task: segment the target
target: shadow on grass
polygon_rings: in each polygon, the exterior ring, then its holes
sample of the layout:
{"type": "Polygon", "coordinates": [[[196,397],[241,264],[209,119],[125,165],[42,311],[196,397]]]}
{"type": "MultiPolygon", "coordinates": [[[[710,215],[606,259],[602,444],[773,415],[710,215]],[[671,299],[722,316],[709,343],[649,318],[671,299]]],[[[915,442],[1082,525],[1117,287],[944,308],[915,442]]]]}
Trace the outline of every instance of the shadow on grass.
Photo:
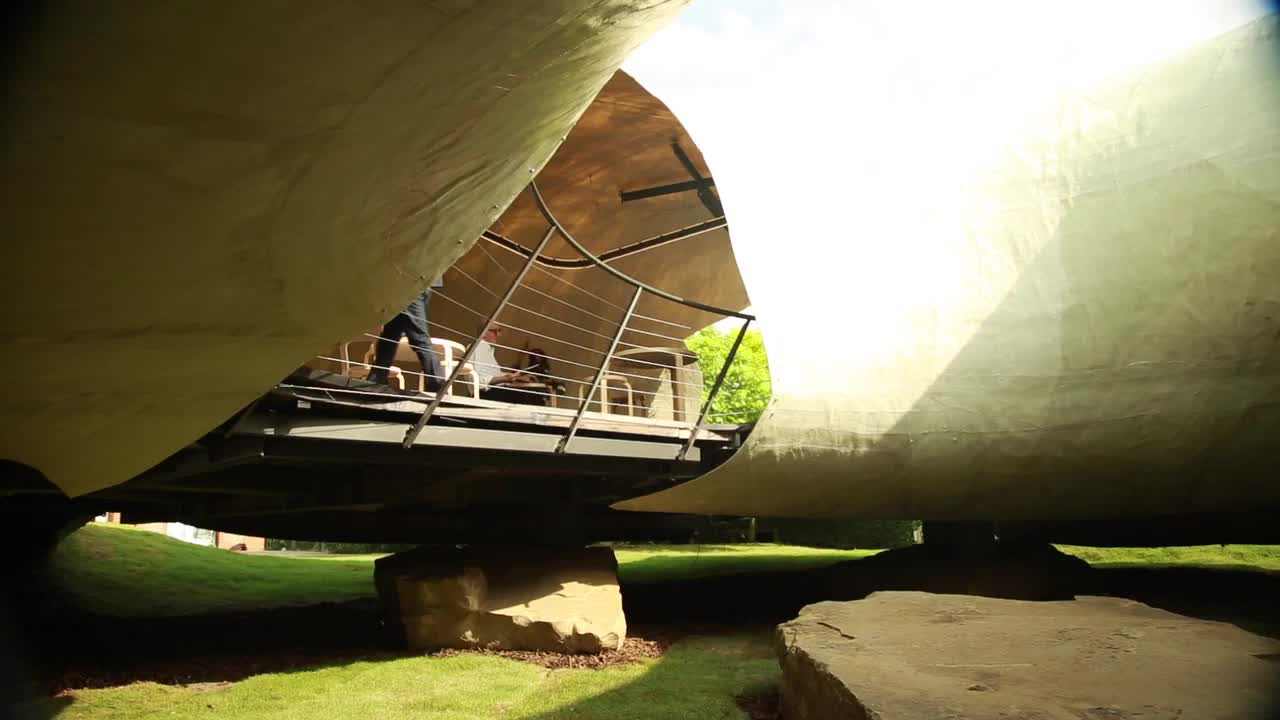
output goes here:
{"type": "Polygon", "coordinates": [[[720,624],[749,623],[779,623],[793,618],[804,605],[825,600],[856,600],[878,591],[895,590],[977,595],[1028,600],[1064,600],[1080,595],[1100,595],[1126,598],[1189,617],[1234,624],[1248,632],[1280,639],[1280,574],[1250,567],[1212,566],[1117,566],[1091,567],[1051,549],[1033,547],[1018,549],[995,564],[938,561],[912,548],[798,571],[768,571],[698,577],[669,582],[635,582],[624,585],[624,604],[630,621],[638,623],[686,622],[720,624]]]}
{"type": "Polygon", "coordinates": [[[11,705],[0,704],[0,709],[6,712],[5,717],[15,720],[48,720],[58,717],[75,702],[74,698],[66,696],[49,698],[22,699],[11,705]]]}
{"type": "MultiPolygon", "coordinates": [[[[643,583],[628,586],[623,596],[629,620],[638,624],[683,622],[693,634],[751,623],[767,626],[794,618],[802,606],[821,600],[851,600],[879,590],[926,590],[1001,597],[1045,595],[1041,579],[1019,567],[1008,578],[977,577],[979,585],[965,584],[959,573],[902,573],[902,565],[856,559],[834,567],[798,572],[772,572],[699,578],[673,583],[643,583]]],[[[1244,567],[1087,567],[1073,578],[1076,595],[1115,595],[1188,617],[1232,624],[1248,632],[1280,639],[1280,574],[1244,567]]],[[[662,702],[673,692],[698,692],[686,687],[690,669],[673,657],[665,657],[648,672],[627,685],[539,714],[520,716],[521,720],[541,720],[686,717],[662,702]]],[[[713,714],[726,706],[731,694],[746,694],[749,700],[767,699],[780,674],[775,670],[715,686],[720,695],[704,698],[706,713],[696,717],[740,717],[734,714],[713,714]]],[[[757,703],[753,720],[776,720],[776,703],[757,703]]],[[[1062,585],[1050,584],[1049,596],[1060,592],[1062,585]]]]}
{"type": "MultiPolygon", "coordinates": [[[[551,679],[552,686],[542,699],[535,700],[527,711],[512,715],[520,720],[667,720],[675,718],[741,719],[739,696],[767,697],[779,683],[780,671],[767,639],[736,642],[714,637],[701,637],[684,641],[672,647],[664,656],[647,666],[633,669],[634,676],[594,694],[581,692],[596,680],[584,674],[566,675],[551,679]],[[571,700],[556,699],[578,696],[571,700]]],[[[776,720],[777,714],[769,712],[749,715],[754,720],[776,720]]]]}
{"type": "MultiPolygon", "coordinates": [[[[777,682],[777,666],[767,650],[770,627],[794,617],[804,605],[823,600],[852,600],[878,590],[922,590],[1005,596],[1012,592],[1036,594],[1037,576],[1018,569],[994,584],[973,583],[982,576],[963,569],[940,572],[914,560],[891,563],[879,556],[826,567],[735,573],[660,582],[623,582],[623,596],[629,624],[637,636],[675,642],[668,654],[646,666],[602,671],[619,673],[608,690],[554,707],[555,698],[573,698],[596,687],[574,673],[552,673],[548,700],[535,702],[529,713],[512,717],[552,720],[563,718],[679,718],[699,707],[697,717],[736,717],[732,695],[777,682]],[[718,640],[740,634],[753,627],[756,639],[734,651],[718,640]]],[[[61,688],[113,687],[143,680],[172,684],[233,682],[262,673],[291,673],[350,664],[358,660],[387,661],[409,656],[388,649],[377,602],[371,600],[254,612],[162,619],[115,619],[46,611],[23,617],[29,637],[39,637],[40,662],[53,669],[44,686],[46,695],[61,688]]],[[[1231,567],[1088,567],[1075,581],[1075,593],[1125,597],[1186,616],[1231,623],[1245,630],[1280,639],[1280,574],[1231,567]]],[[[41,701],[36,719],[53,718],[70,705],[68,697],[41,701]]],[[[787,562],[808,560],[791,556],[787,562]]]]}
{"type": "Polygon", "coordinates": [[[14,644],[24,650],[17,655],[39,690],[50,694],[66,689],[113,687],[143,680],[168,685],[234,682],[259,674],[316,668],[359,660],[397,658],[407,654],[392,649],[376,599],[205,615],[145,618],[91,615],[67,605],[52,603],[34,609],[28,604],[21,613],[23,630],[14,644]]]}

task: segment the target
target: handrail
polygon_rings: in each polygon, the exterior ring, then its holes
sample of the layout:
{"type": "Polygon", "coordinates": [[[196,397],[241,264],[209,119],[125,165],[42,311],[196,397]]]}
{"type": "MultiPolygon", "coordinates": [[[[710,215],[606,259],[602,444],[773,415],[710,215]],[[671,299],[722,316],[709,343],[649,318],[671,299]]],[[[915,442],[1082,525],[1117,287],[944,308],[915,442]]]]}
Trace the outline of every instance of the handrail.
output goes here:
{"type": "Polygon", "coordinates": [[[594,264],[627,284],[678,304],[716,314],[734,317],[753,322],[756,318],[752,315],[686,299],[646,284],[616,269],[593,254],[573,237],[554,216],[541,194],[534,180],[529,185],[538,208],[548,222],[559,232],[560,236],[578,252],[594,264]]]}
{"type": "MultiPolygon", "coordinates": [[[[486,329],[493,324],[510,299],[533,264],[531,257],[521,269],[507,290],[481,328],[480,338],[471,344],[448,377],[437,391],[436,395],[414,425],[406,433],[402,444],[405,449],[411,448],[424,427],[449,391],[467,364],[471,362],[486,329]]],[[[538,245],[535,255],[543,250],[556,231],[555,226],[550,226],[538,245]]]]}
{"type": "MultiPolygon", "coordinates": [[[[597,260],[606,263],[709,232],[727,227],[727,221],[723,215],[694,225],[665,233],[617,248],[601,254],[597,260]]],[[[567,270],[587,269],[596,265],[591,259],[583,258],[577,259],[540,255],[535,259],[539,265],[567,270]]],[[[513,240],[491,230],[486,230],[481,233],[481,238],[523,257],[527,258],[534,254],[532,250],[513,240]]]]}
{"type": "Polygon", "coordinates": [[[739,330],[728,354],[718,373],[715,381],[706,399],[703,403],[698,417],[692,428],[690,435],[676,458],[682,461],[695,442],[705,422],[719,390],[722,386],[735,356],[745,336],[751,321],[746,319],[739,330]]]}
{"type": "MultiPolygon", "coordinates": [[[[609,370],[619,345],[631,345],[621,340],[629,328],[641,296],[646,292],[678,304],[718,315],[744,320],[707,396],[702,402],[696,421],[690,423],[690,433],[676,453],[675,460],[684,461],[697,440],[714,402],[754,316],[683,298],[651,286],[622,272],[605,262],[604,257],[620,258],[619,251],[631,254],[652,248],[656,240],[671,242],[675,239],[725,226],[722,216],[695,226],[620,248],[597,257],[574,238],[552,213],[534,181],[528,184],[539,210],[549,225],[537,248],[530,250],[495,233],[482,236],[522,255],[526,259],[509,286],[487,317],[481,331],[493,325],[514,327],[497,319],[509,305],[570,327],[573,325],[514,304],[511,299],[532,267],[564,259],[548,257],[542,254],[551,238],[558,234],[592,266],[599,267],[634,289],[630,302],[611,336],[591,332],[612,342],[593,374],[591,385],[565,434],[557,445],[556,453],[564,453],[574,440],[592,397],[609,370]]],[[[467,363],[471,362],[481,341],[478,337],[466,350],[418,419],[406,432],[402,444],[406,449],[412,447],[467,363]]],[[[608,403],[606,390],[602,398],[602,410],[608,403]]],[[[456,300],[451,300],[476,314],[481,315],[456,300]]],[[[548,336],[542,336],[557,342],[574,344],[548,336]]],[[[672,383],[684,383],[672,376],[672,383]]]]}
{"type": "MultiPolygon", "coordinates": [[[[626,312],[614,335],[611,346],[605,356],[605,360],[595,371],[591,385],[579,407],[565,435],[559,442],[556,450],[557,454],[563,454],[575,436],[582,418],[602,379],[607,375],[610,362],[621,338],[626,331],[628,323],[643,292],[638,286],[633,294],[626,312]]],[[[602,408],[608,402],[607,389],[602,396],[602,408]]]]}

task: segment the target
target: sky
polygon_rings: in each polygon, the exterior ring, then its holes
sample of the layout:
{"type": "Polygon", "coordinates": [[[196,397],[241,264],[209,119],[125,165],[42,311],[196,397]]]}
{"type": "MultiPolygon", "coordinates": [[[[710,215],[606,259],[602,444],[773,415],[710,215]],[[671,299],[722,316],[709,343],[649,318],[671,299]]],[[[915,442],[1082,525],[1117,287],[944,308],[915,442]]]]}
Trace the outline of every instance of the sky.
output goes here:
{"type": "MultiPolygon", "coordinates": [[[[695,0],[685,13],[634,53],[623,67],[678,115],[707,159],[730,220],[732,242],[773,360],[779,345],[810,345],[833,320],[860,329],[839,352],[860,354],[867,363],[887,362],[918,341],[920,318],[943,308],[960,307],[972,293],[973,248],[965,245],[964,228],[986,197],[968,191],[1043,134],[1061,133],[1061,117],[1045,123],[1064,96],[1076,94],[1236,27],[1266,12],[1256,0],[1084,0],[1050,3],[1031,0],[976,0],[966,3],[798,0],[695,0]],[[809,261],[817,251],[827,260],[815,270],[809,261]],[[918,287],[930,287],[930,296],[920,300],[918,287]]],[[[1108,109],[1071,118],[1085,131],[1089,122],[1109,122],[1108,109]]],[[[959,347],[966,337],[939,339],[939,346],[959,347]]],[[[983,291],[995,303],[1004,289],[993,286],[983,291]]],[[[983,310],[975,305],[965,311],[976,318],[983,310]]],[[[942,317],[936,326],[959,327],[942,317]]]]}

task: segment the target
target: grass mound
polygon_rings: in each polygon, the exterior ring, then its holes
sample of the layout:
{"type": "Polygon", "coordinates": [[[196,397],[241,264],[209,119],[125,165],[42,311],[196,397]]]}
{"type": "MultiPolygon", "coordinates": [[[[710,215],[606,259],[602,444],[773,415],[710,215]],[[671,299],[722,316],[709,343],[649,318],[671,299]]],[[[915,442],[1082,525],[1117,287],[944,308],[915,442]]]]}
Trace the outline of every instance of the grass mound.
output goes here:
{"type": "Polygon", "coordinates": [[[67,537],[54,552],[48,571],[55,584],[77,605],[99,614],[135,617],[156,617],[246,610],[350,600],[373,595],[372,564],[368,559],[309,562],[293,558],[250,555],[185,543],[159,534],[130,527],[90,524],[67,537]]]}
{"type": "MultiPolygon", "coordinates": [[[[163,535],[126,526],[90,524],[73,533],[57,547],[49,569],[52,579],[76,604],[98,614],[128,617],[161,617],[250,610],[344,601],[374,596],[373,563],[377,555],[295,557],[237,553],[182,542],[163,535]]],[[[641,545],[616,547],[623,585],[776,570],[802,570],[869,555],[872,551],[848,551],[760,544],[756,545],[697,546],[641,545]]]]}
{"type": "MultiPolygon", "coordinates": [[[[373,597],[373,555],[312,557],[306,558],[237,553],[185,543],[165,536],[127,526],[90,524],[71,535],[58,546],[49,568],[52,579],[77,604],[98,614],[131,617],[163,617],[305,605],[373,597]]],[[[838,550],[766,544],[740,545],[620,545],[614,548],[619,562],[619,579],[626,586],[746,573],[805,570],[874,554],[872,550],[838,550]]],[[[1211,567],[1238,567],[1280,572],[1280,546],[1240,545],[1151,548],[1098,548],[1062,545],[1059,549],[1100,567],[1143,565],[1187,565],[1211,567]]]]}
{"type": "Polygon", "coordinates": [[[1104,567],[1145,566],[1170,566],[1233,567],[1254,570],[1275,571],[1280,570],[1280,545],[1213,545],[1149,548],[1105,548],[1059,545],[1059,549],[1066,553],[1076,556],[1095,566],[1104,567]]]}

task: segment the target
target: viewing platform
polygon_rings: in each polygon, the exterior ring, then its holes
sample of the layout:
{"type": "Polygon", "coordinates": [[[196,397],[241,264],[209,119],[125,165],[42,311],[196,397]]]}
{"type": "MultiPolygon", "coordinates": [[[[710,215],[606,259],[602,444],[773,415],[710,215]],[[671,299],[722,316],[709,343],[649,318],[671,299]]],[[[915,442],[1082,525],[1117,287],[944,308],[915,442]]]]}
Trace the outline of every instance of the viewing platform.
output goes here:
{"type": "Polygon", "coordinates": [[[543,224],[533,248],[489,232],[453,265],[421,303],[430,348],[383,327],[345,340],[308,362],[204,438],[139,476],[98,496],[123,510],[129,522],[176,517],[189,524],[244,533],[306,538],[342,529],[345,539],[450,543],[520,541],[576,544],[587,540],[686,538],[715,518],[614,511],[611,504],[691,480],[719,466],[741,446],[753,424],[712,411],[752,316],[694,301],[647,284],[612,266],[639,252],[680,259],[679,244],[724,228],[722,223],[701,223],[612,250],[608,264],[563,227],[534,183],[527,193],[543,224]],[[738,324],[732,348],[707,369],[685,341],[700,328],[727,319],[738,324]],[[548,250],[555,239],[585,262],[577,263],[548,250]],[[431,352],[439,377],[423,372],[431,352]]]}

